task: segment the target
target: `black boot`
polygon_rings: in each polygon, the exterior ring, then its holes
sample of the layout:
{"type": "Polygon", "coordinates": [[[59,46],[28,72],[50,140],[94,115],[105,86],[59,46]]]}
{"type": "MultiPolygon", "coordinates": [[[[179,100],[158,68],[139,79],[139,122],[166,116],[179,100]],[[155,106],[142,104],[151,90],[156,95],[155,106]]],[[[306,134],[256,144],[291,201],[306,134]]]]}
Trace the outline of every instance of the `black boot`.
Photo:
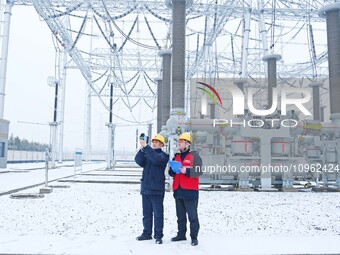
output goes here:
{"type": "Polygon", "coordinates": [[[171,239],[172,242],[183,241],[188,239],[184,236],[176,235],[178,236],[176,236],[172,238],[171,239]]]}
{"type": "Polygon", "coordinates": [[[158,244],[162,244],[163,243],[161,238],[156,238],[156,239],[155,243],[158,244]]]}
{"type": "Polygon", "coordinates": [[[192,238],[191,241],[191,245],[193,246],[197,246],[198,244],[198,239],[196,238],[192,238]]]}
{"type": "Polygon", "coordinates": [[[136,240],[141,241],[147,240],[151,240],[152,238],[153,237],[143,234],[142,235],[137,237],[136,240]]]}

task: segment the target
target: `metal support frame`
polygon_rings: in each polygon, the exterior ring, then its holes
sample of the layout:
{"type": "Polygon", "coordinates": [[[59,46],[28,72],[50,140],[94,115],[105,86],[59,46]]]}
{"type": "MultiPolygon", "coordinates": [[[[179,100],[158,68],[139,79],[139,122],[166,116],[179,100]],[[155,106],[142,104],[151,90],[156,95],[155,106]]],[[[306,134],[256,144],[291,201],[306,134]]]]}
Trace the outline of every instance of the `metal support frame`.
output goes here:
{"type": "Polygon", "coordinates": [[[91,126],[92,106],[92,91],[91,86],[88,85],[87,87],[86,98],[86,103],[85,112],[86,110],[85,117],[85,132],[84,147],[84,151],[85,161],[91,161],[92,148],[91,147],[91,126]]]}
{"type": "Polygon", "coordinates": [[[244,28],[243,33],[244,37],[243,37],[242,56],[242,60],[241,64],[242,66],[241,73],[241,77],[243,78],[247,78],[248,76],[247,72],[248,60],[248,48],[249,44],[250,28],[251,16],[252,0],[248,0],[248,2],[247,4],[249,9],[244,18],[244,28]]]}
{"type": "Polygon", "coordinates": [[[59,102],[60,107],[59,132],[59,139],[58,162],[61,163],[63,162],[64,132],[64,124],[65,106],[66,86],[66,76],[67,74],[66,69],[67,59],[67,55],[66,51],[64,51],[59,53],[61,57],[63,65],[58,67],[63,70],[62,71],[62,75],[60,81],[60,86],[61,94],[59,102]]]}
{"type": "Polygon", "coordinates": [[[8,51],[9,47],[10,27],[11,23],[12,9],[14,1],[12,0],[7,0],[5,8],[4,17],[3,33],[2,38],[1,60],[0,73],[0,119],[4,119],[4,107],[5,93],[6,77],[7,71],[8,51]]]}

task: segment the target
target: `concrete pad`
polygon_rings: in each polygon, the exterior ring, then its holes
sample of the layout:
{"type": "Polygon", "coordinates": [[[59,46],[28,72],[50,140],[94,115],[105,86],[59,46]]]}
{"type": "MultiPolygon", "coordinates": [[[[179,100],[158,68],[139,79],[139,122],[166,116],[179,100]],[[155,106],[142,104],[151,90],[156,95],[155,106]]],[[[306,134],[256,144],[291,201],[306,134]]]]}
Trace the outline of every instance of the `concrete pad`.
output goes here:
{"type": "Polygon", "coordinates": [[[49,194],[53,192],[53,189],[49,187],[42,187],[44,188],[40,188],[39,193],[42,194],[49,194]]]}

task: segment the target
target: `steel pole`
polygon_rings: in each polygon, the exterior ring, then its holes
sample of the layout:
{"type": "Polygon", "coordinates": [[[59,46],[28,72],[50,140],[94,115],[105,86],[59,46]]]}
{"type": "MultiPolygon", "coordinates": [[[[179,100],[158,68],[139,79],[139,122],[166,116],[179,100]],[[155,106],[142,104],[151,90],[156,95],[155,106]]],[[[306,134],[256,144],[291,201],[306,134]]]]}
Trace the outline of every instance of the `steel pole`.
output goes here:
{"type": "Polygon", "coordinates": [[[60,116],[59,135],[59,151],[58,162],[61,163],[62,163],[63,159],[63,151],[64,131],[64,123],[65,105],[66,85],[66,77],[67,71],[66,73],[67,57],[67,53],[65,50],[63,53],[63,62],[62,77],[60,85],[61,89],[61,93],[60,110],[60,116]]]}
{"type": "Polygon", "coordinates": [[[3,33],[2,44],[1,61],[0,72],[0,119],[4,119],[4,110],[5,90],[6,80],[8,56],[9,41],[10,31],[10,26],[12,13],[11,13],[14,1],[8,0],[6,2],[6,3],[4,15],[3,33]]]}

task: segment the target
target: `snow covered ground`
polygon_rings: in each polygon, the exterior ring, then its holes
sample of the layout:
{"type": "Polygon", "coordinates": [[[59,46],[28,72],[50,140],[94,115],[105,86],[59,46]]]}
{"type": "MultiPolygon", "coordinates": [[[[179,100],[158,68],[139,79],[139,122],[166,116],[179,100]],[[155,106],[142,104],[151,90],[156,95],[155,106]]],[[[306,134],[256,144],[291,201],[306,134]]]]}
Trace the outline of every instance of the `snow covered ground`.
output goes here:
{"type": "MultiPolygon", "coordinates": [[[[6,192],[17,189],[34,185],[45,182],[45,163],[40,163],[14,164],[8,164],[7,169],[1,169],[0,174],[0,194],[6,192]]],[[[53,169],[49,169],[48,174],[50,180],[54,180],[63,177],[69,176],[74,174],[73,162],[67,162],[63,164],[57,164],[57,168],[53,169]]],[[[82,168],[84,173],[85,172],[101,168],[104,169],[106,165],[105,163],[97,163],[89,162],[83,164],[82,168]]]]}
{"type": "MultiPolygon", "coordinates": [[[[0,253],[31,254],[176,254],[323,254],[340,254],[340,193],[320,193],[304,192],[286,193],[244,192],[200,191],[199,216],[201,227],[198,247],[192,247],[189,242],[170,243],[170,238],[176,234],[176,221],[174,201],[171,193],[165,193],[165,223],[163,245],[155,245],[154,240],[141,242],[134,240],[142,231],[141,199],[138,184],[59,183],[53,183],[53,185],[70,185],[70,188],[59,189],[55,188],[52,193],[41,199],[11,199],[8,195],[0,197],[0,253]]],[[[24,192],[38,192],[38,187],[24,192]]],[[[103,180],[103,171],[101,171],[99,180],[103,180]]],[[[111,170],[108,178],[114,178],[111,170]]],[[[93,180],[94,176],[87,176],[93,180]]]]}

